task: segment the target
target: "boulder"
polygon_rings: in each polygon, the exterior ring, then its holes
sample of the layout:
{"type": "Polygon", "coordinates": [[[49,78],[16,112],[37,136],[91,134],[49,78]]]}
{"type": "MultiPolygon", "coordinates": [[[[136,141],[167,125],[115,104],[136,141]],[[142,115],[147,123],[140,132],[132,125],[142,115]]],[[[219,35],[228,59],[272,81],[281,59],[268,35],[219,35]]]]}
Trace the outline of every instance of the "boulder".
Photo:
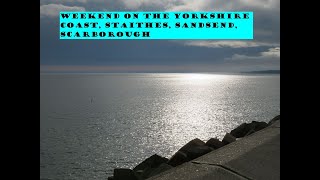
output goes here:
{"type": "Polygon", "coordinates": [[[244,137],[250,130],[250,126],[246,123],[242,123],[241,125],[231,131],[230,134],[237,138],[244,137]]]}
{"type": "Polygon", "coordinates": [[[186,150],[186,154],[188,158],[188,159],[192,160],[199,157],[212,151],[213,149],[214,151],[214,149],[210,147],[203,145],[205,146],[198,146],[192,147],[186,150]]]}
{"type": "Polygon", "coordinates": [[[106,179],[108,180],[114,180],[114,178],[115,177],[111,176],[106,179]]]}
{"type": "Polygon", "coordinates": [[[172,166],[167,164],[168,163],[163,163],[156,168],[149,168],[145,170],[141,176],[144,179],[146,179],[161,173],[162,172],[163,172],[172,168],[173,168],[172,166]]]}
{"type": "MultiPolygon", "coordinates": [[[[133,171],[135,172],[137,176],[142,177],[144,170],[136,170],[138,171],[133,171]]],[[[146,169],[148,169],[147,167],[146,169]]]]}
{"type": "Polygon", "coordinates": [[[140,178],[138,178],[134,172],[130,169],[122,168],[116,168],[115,170],[114,168],[114,173],[113,180],[140,180],[140,178]]]}
{"type": "Polygon", "coordinates": [[[239,126],[230,132],[231,135],[237,138],[241,138],[249,134],[251,134],[264,128],[268,126],[269,125],[265,122],[261,122],[253,121],[252,122],[248,124],[246,123],[244,123],[239,126]]]}
{"type": "Polygon", "coordinates": [[[197,138],[190,141],[181,148],[179,149],[177,153],[173,155],[171,159],[169,160],[168,164],[175,167],[185,162],[187,162],[191,160],[209,152],[213,150],[213,149],[207,146],[206,146],[204,142],[197,138]]]}
{"type": "Polygon", "coordinates": [[[163,163],[167,163],[168,161],[168,159],[164,157],[162,157],[156,154],[153,155],[145,160],[134,168],[133,171],[137,172],[137,173],[141,172],[141,170],[143,171],[148,168],[156,168],[163,163]]]}
{"type": "Polygon", "coordinates": [[[265,122],[262,122],[252,121],[252,124],[254,124],[254,129],[253,127],[254,131],[258,131],[267,127],[269,125],[265,122]]]}
{"type": "Polygon", "coordinates": [[[215,138],[212,138],[208,140],[205,144],[205,145],[215,149],[217,149],[223,146],[224,145],[219,139],[215,138]]]}
{"type": "Polygon", "coordinates": [[[178,151],[169,159],[168,164],[174,167],[175,167],[189,161],[191,160],[187,157],[186,153],[179,151],[178,151]]]}
{"type": "Polygon", "coordinates": [[[201,146],[205,146],[205,143],[204,142],[197,138],[195,139],[194,139],[190,141],[185,145],[181,148],[180,147],[179,151],[184,152],[185,152],[189,149],[193,147],[201,146]]]}
{"type": "Polygon", "coordinates": [[[252,134],[256,132],[254,129],[251,129],[245,136],[251,135],[252,134]]]}
{"type": "Polygon", "coordinates": [[[232,135],[228,133],[227,132],[222,141],[222,142],[225,146],[226,145],[235,141],[236,141],[236,137],[235,137],[232,135]]]}
{"type": "Polygon", "coordinates": [[[269,126],[275,122],[279,120],[280,120],[280,115],[279,115],[275,117],[268,122],[268,124],[269,126]]]}

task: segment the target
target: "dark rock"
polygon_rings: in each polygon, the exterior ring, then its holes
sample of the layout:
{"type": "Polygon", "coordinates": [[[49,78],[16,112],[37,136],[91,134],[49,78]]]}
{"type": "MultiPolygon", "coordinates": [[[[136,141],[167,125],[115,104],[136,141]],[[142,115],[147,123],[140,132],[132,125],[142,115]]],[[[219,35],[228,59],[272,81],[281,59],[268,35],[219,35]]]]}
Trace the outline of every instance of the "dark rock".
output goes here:
{"type": "Polygon", "coordinates": [[[197,147],[192,147],[186,150],[186,154],[189,159],[192,160],[199,157],[212,151],[213,150],[214,150],[213,148],[206,146],[195,146],[197,147]]]}
{"type": "Polygon", "coordinates": [[[228,133],[227,132],[222,141],[222,143],[226,145],[235,141],[236,141],[236,137],[235,137],[232,135],[228,133]]]}
{"type": "Polygon", "coordinates": [[[168,164],[174,167],[175,167],[189,161],[191,160],[187,157],[186,153],[179,151],[178,151],[169,159],[168,164]]]}
{"type": "Polygon", "coordinates": [[[172,168],[173,168],[172,166],[165,163],[163,163],[156,168],[147,168],[143,173],[141,176],[143,179],[146,179],[161,173],[162,172],[163,172],[172,168]]]}
{"type": "Polygon", "coordinates": [[[223,146],[224,145],[219,139],[215,138],[212,138],[208,140],[205,144],[205,145],[215,149],[217,149],[223,146]]]}
{"type": "MultiPolygon", "coordinates": [[[[133,171],[135,172],[137,176],[141,177],[143,174],[144,170],[136,170],[138,171],[133,171]]],[[[146,169],[148,169],[147,167],[146,169]]]]}
{"type": "Polygon", "coordinates": [[[248,124],[246,123],[244,123],[239,126],[235,129],[230,132],[230,134],[237,138],[241,138],[245,136],[250,132],[251,135],[252,133],[260,130],[268,126],[269,125],[265,122],[261,122],[253,121],[252,122],[248,124]]]}
{"type": "Polygon", "coordinates": [[[252,121],[252,124],[254,124],[254,128],[252,128],[256,131],[258,131],[267,127],[269,125],[265,122],[262,122],[252,121]]]}
{"type": "Polygon", "coordinates": [[[252,126],[249,132],[247,132],[245,136],[252,134],[267,127],[269,125],[265,122],[261,122],[253,121],[251,123],[252,125],[250,126],[252,126]]]}
{"type": "Polygon", "coordinates": [[[114,168],[114,173],[113,180],[140,180],[140,178],[138,178],[134,172],[130,169],[120,168],[116,168],[115,170],[114,168]]]}
{"type": "Polygon", "coordinates": [[[189,142],[181,148],[180,147],[179,151],[186,153],[188,149],[192,148],[193,147],[201,146],[205,146],[205,143],[204,142],[197,138],[195,139],[194,139],[189,142]]]}
{"type": "Polygon", "coordinates": [[[268,125],[270,125],[279,120],[280,120],[280,115],[279,115],[275,117],[268,122],[268,125]]]}
{"type": "Polygon", "coordinates": [[[251,135],[252,134],[256,132],[254,129],[251,129],[245,136],[251,135]]]}
{"type": "Polygon", "coordinates": [[[108,180],[114,180],[114,178],[115,177],[111,176],[106,179],[108,180]]]}
{"type": "Polygon", "coordinates": [[[169,162],[168,161],[168,159],[164,157],[162,157],[156,154],[153,155],[145,160],[134,168],[133,171],[138,172],[136,171],[143,170],[144,170],[148,168],[157,168],[160,164],[165,163],[169,162]]]}
{"type": "Polygon", "coordinates": [[[193,157],[198,157],[204,154],[211,151],[212,149],[209,151],[209,147],[205,146],[205,143],[199,139],[197,138],[190,141],[181,148],[179,149],[177,153],[173,155],[171,159],[169,160],[168,164],[175,167],[185,162],[187,162],[193,159],[195,158],[193,157]],[[200,147],[202,148],[197,148],[200,147]]]}
{"type": "Polygon", "coordinates": [[[251,127],[246,123],[244,123],[242,124],[236,128],[231,131],[230,134],[237,138],[243,137],[249,132],[251,127]]]}

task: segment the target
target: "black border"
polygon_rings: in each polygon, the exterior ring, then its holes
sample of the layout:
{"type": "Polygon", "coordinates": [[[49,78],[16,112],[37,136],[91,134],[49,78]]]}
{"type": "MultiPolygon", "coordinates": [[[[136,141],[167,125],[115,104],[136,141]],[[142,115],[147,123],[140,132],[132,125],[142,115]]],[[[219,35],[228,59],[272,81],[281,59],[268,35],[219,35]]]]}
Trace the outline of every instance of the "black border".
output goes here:
{"type": "Polygon", "coordinates": [[[290,179],[314,179],[314,175],[317,176],[318,170],[317,160],[319,151],[318,144],[319,133],[318,126],[319,117],[318,116],[319,108],[317,95],[319,92],[318,84],[319,78],[318,54],[319,50],[315,50],[318,44],[317,37],[319,33],[317,28],[316,13],[320,10],[313,10],[309,3],[303,2],[290,2],[286,4],[283,0],[280,4],[281,8],[280,15],[281,26],[280,31],[281,55],[280,67],[281,71],[280,90],[281,101],[280,104],[282,121],[281,134],[281,153],[280,157],[281,173],[281,178],[290,179]]]}
{"type": "Polygon", "coordinates": [[[39,122],[40,81],[39,69],[40,65],[40,46],[39,35],[40,31],[39,14],[39,2],[35,1],[13,1],[12,4],[3,4],[3,8],[2,19],[2,44],[5,48],[2,55],[1,88],[5,92],[2,92],[1,136],[2,164],[2,178],[6,175],[12,179],[35,179],[39,178],[39,122]]]}
{"type": "MultiPolygon", "coordinates": [[[[2,26],[5,50],[3,50],[2,67],[2,100],[1,136],[2,138],[1,147],[3,159],[2,164],[2,173],[7,174],[10,179],[34,179],[39,178],[39,134],[40,90],[40,48],[39,3],[36,1],[21,1],[3,5],[10,9],[14,7],[12,11],[4,12],[8,17],[3,19],[6,26],[2,26]]],[[[297,16],[292,16],[298,11],[302,14],[307,14],[301,10],[309,8],[298,7],[301,3],[296,4],[291,1],[290,6],[282,1],[280,15],[281,27],[280,32],[281,54],[281,79],[281,105],[280,103],[282,120],[281,135],[281,178],[288,178],[292,176],[296,179],[306,179],[314,172],[318,172],[315,165],[309,163],[316,160],[317,156],[310,156],[311,153],[317,151],[317,143],[319,135],[319,130],[312,128],[317,128],[318,117],[313,117],[318,111],[317,101],[313,93],[318,93],[316,87],[318,82],[317,78],[312,79],[312,76],[316,77],[318,72],[316,63],[318,55],[310,56],[311,52],[319,52],[310,49],[312,45],[308,40],[314,41],[317,44],[316,38],[318,33],[316,28],[312,31],[312,24],[306,27],[305,23],[306,19],[297,19],[297,16]],[[310,35],[309,39],[306,35],[310,35]],[[304,40],[308,42],[301,42],[304,40]]]]}

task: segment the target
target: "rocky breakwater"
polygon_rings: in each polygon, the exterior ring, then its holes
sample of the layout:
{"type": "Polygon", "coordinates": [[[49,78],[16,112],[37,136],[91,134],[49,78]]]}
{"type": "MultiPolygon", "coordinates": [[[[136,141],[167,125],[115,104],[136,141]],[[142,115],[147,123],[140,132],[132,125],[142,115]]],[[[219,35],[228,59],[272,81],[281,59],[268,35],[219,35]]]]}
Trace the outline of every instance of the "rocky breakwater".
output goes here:
{"type": "Polygon", "coordinates": [[[192,140],[186,144],[181,148],[169,159],[160,156],[155,154],[148,158],[132,169],[118,168],[114,169],[114,173],[112,177],[108,177],[108,180],[142,180],[147,179],[153,176],[189,161],[220,148],[224,146],[256,132],[269,126],[280,119],[280,114],[271,120],[267,123],[263,122],[252,121],[251,123],[244,123],[239,126],[231,131],[230,133],[226,133],[222,141],[216,138],[212,138],[205,142],[197,138],[192,140]]]}

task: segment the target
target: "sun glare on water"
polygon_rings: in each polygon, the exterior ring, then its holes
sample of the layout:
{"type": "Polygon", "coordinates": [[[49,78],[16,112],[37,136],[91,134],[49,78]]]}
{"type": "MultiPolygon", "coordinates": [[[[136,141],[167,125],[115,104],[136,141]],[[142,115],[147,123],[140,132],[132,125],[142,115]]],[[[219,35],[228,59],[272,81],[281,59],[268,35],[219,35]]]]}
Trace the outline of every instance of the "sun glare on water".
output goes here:
{"type": "Polygon", "coordinates": [[[178,76],[177,76],[180,80],[185,81],[190,81],[190,80],[194,82],[197,81],[202,82],[219,81],[223,81],[229,77],[227,75],[213,74],[204,74],[194,73],[190,73],[188,74],[182,74],[178,76]]]}
{"type": "Polygon", "coordinates": [[[181,77],[185,79],[195,80],[199,80],[212,78],[212,75],[208,74],[186,74],[181,77]]]}

